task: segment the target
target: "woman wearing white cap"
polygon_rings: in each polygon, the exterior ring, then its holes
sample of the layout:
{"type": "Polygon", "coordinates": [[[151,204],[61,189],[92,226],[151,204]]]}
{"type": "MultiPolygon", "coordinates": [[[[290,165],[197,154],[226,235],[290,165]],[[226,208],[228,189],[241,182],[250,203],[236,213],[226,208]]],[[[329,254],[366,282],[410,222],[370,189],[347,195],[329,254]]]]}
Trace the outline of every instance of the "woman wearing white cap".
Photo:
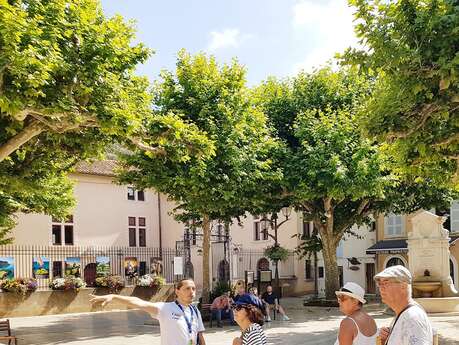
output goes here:
{"type": "Polygon", "coordinates": [[[340,290],[335,292],[338,300],[340,310],[346,317],[341,322],[338,337],[334,345],[373,345],[376,343],[377,331],[377,327],[374,319],[367,314],[363,309],[363,304],[367,303],[364,297],[365,290],[356,283],[348,282],[340,290]]]}

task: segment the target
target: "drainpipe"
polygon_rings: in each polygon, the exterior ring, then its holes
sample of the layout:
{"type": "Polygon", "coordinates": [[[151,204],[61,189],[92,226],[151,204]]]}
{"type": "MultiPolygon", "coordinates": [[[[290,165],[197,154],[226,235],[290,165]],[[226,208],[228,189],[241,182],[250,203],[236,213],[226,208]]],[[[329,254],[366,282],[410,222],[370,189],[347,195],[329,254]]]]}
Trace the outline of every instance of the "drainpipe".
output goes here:
{"type": "Polygon", "coordinates": [[[158,205],[158,220],[159,238],[159,249],[160,257],[162,260],[162,229],[161,210],[161,199],[159,191],[158,194],[158,199],[157,197],[158,205]]]}

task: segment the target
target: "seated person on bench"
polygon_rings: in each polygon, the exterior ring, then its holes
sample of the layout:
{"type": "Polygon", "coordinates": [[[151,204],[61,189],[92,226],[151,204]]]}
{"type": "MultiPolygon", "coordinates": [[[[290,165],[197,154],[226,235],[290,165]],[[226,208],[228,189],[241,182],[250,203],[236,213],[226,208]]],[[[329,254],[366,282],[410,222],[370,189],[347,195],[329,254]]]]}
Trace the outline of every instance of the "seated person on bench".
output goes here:
{"type": "Polygon", "coordinates": [[[267,288],[266,292],[262,294],[261,299],[265,304],[267,317],[266,321],[269,322],[271,321],[270,314],[270,308],[275,308],[282,316],[284,321],[288,321],[291,319],[286,315],[285,311],[279,303],[279,299],[277,295],[273,291],[273,290],[272,286],[267,286],[267,288]]]}
{"type": "Polygon", "coordinates": [[[217,325],[218,327],[222,327],[221,323],[222,315],[223,313],[227,314],[231,322],[231,324],[234,324],[234,317],[233,312],[231,309],[231,305],[233,302],[231,298],[229,297],[229,293],[225,293],[220,296],[215,298],[211,306],[212,318],[215,314],[217,318],[217,325]]]}

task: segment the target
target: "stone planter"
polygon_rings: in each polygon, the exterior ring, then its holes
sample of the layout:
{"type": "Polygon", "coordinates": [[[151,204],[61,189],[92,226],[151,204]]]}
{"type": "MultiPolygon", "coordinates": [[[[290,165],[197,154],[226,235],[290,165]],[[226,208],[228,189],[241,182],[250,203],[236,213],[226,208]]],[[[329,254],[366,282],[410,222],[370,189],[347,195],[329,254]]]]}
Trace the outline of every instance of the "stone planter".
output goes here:
{"type": "MultiPolygon", "coordinates": [[[[11,317],[45,315],[88,312],[95,311],[124,310],[129,309],[124,305],[114,302],[103,308],[99,305],[95,306],[89,303],[89,294],[95,294],[100,295],[110,293],[108,288],[99,288],[95,289],[89,288],[83,288],[78,291],[74,290],[56,290],[36,291],[24,296],[4,292],[0,293],[0,318],[11,317]]],[[[154,302],[159,301],[170,301],[174,299],[174,292],[173,285],[168,284],[155,291],[148,289],[127,287],[120,291],[120,295],[130,296],[134,296],[154,302]]]]}

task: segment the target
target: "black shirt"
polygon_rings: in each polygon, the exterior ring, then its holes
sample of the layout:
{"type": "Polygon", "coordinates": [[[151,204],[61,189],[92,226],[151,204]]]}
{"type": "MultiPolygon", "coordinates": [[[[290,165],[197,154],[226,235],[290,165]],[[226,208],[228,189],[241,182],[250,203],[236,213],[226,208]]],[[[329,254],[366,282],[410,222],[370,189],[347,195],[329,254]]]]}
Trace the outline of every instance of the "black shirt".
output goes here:
{"type": "Polygon", "coordinates": [[[278,299],[277,295],[273,292],[270,294],[267,293],[269,292],[264,292],[262,296],[262,300],[271,305],[274,304],[275,304],[275,300],[278,299]]]}

